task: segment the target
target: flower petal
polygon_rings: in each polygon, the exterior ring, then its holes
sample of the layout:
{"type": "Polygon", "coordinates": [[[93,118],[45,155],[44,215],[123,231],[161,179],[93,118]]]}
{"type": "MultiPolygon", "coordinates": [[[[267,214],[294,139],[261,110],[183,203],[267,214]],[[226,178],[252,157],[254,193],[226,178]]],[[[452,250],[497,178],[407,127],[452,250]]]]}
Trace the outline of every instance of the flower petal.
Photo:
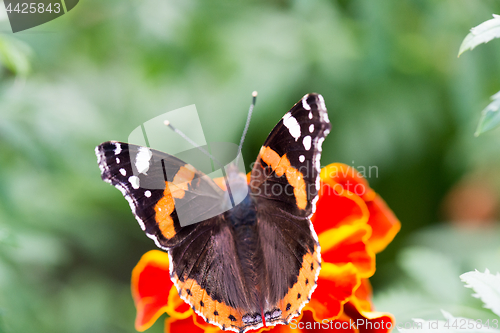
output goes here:
{"type": "Polygon", "coordinates": [[[177,290],[175,286],[172,287],[169,294],[168,300],[168,304],[166,310],[167,314],[171,317],[177,318],[178,319],[182,319],[187,318],[193,314],[194,312],[190,306],[190,305],[180,298],[177,290]]]}
{"type": "Polygon", "coordinates": [[[311,300],[304,308],[311,311],[318,322],[319,320],[336,318],[342,313],[342,306],[353,294],[355,290],[359,285],[360,281],[357,270],[353,264],[349,263],[342,266],[338,266],[330,263],[324,262],[321,269],[316,289],[312,296],[311,300]]]}
{"type": "Polygon", "coordinates": [[[361,284],[356,290],[354,295],[351,299],[351,303],[355,304],[359,311],[372,311],[373,307],[371,302],[372,300],[372,288],[370,283],[368,279],[361,279],[361,284]]]}
{"type": "Polygon", "coordinates": [[[322,183],[322,186],[316,206],[316,211],[311,220],[318,235],[319,234],[326,230],[348,224],[362,224],[367,223],[369,216],[369,211],[364,201],[358,196],[344,189],[338,184],[333,187],[326,183],[322,183]]]}
{"type": "Polygon", "coordinates": [[[371,311],[359,311],[350,301],[344,305],[344,313],[351,318],[351,321],[355,322],[356,326],[360,333],[389,333],[395,324],[395,320],[391,314],[387,313],[371,311]]]}
{"type": "MultiPolygon", "coordinates": [[[[368,224],[372,227],[373,231],[369,243],[372,250],[377,253],[383,250],[392,240],[400,229],[400,223],[392,211],[386,204],[384,200],[370,188],[368,183],[361,173],[352,167],[341,163],[333,163],[323,168],[320,175],[321,181],[341,195],[347,192],[351,194],[355,197],[358,196],[364,201],[368,211],[368,224]]],[[[335,227],[331,220],[325,219],[325,215],[338,216],[337,210],[344,209],[346,203],[345,199],[342,203],[334,203],[331,194],[327,193],[322,193],[318,202],[330,200],[331,209],[327,206],[317,210],[316,214],[322,215],[316,223],[320,228],[325,224],[330,227],[335,227]],[[322,199],[323,196],[329,199],[322,199]]],[[[343,221],[335,222],[340,225],[349,223],[343,221]]],[[[323,227],[322,231],[327,229],[323,227]]]]}
{"type": "Polygon", "coordinates": [[[366,225],[356,226],[358,225],[346,225],[323,232],[318,237],[321,248],[322,260],[338,265],[344,265],[351,262],[358,270],[360,277],[369,277],[373,275],[375,271],[375,254],[366,244],[371,234],[371,228],[366,225]]]}
{"type": "Polygon", "coordinates": [[[163,313],[167,311],[167,306],[170,294],[173,284],[170,280],[168,254],[164,252],[156,250],[152,250],[143,255],[138,263],[132,271],[132,279],[131,283],[132,293],[137,312],[135,324],[136,329],[142,332],[151,326],[158,318],[163,313]]]}
{"type": "Polygon", "coordinates": [[[170,317],[165,320],[165,333],[183,332],[196,333],[203,333],[207,332],[208,333],[218,332],[220,331],[217,326],[211,325],[214,330],[207,330],[203,327],[199,327],[196,323],[196,319],[197,315],[193,315],[185,319],[178,319],[170,317]]]}
{"type": "Polygon", "coordinates": [[[361,173],[354,168],[345,164],[339,163],[334,163],[324,167],[321,171],[320,176],[322,181],[328,184],[332,187],[334,187],[338,184],[344,189],[361,197],[365,201],[371,201],[377,194],[370,188],[368,183],[361,173]]]}
{"type": "Polygon", "coordinates": [[[372,228],[373,232],[368,242],[372,250],[376,253],[378,253],[384,249],[393,239],[399,231],[401,226],[400,222],[382,198],[378,194],[373,200],[366,203],[368,208],[370,217],[369,218],[368,223],[372,228]]]}

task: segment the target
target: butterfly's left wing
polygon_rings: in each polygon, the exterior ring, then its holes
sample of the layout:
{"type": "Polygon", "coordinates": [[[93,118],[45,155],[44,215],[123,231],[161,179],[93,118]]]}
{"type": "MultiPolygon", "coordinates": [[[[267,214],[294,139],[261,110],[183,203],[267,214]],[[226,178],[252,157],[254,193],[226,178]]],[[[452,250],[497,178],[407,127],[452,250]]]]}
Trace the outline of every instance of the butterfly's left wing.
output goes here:
{"type": "Polygon", "coordinates": [[[109,141],[96,147],[96,153],[103,180],[113,185],[120,190],[129,203],[133,213],[146,235],[154,240],[157,246],[163,249],[168,250],[178,246],[192,233],[206,223],[204,221],[216,216],[226,209],[222,206],[227,200],[226,194],[209,177],[183,161],[171,155],[149,148],[121,142],[109,141]],[[192,221],[201,222],[191,225],[192,221]]]}
{"type": "Polygon", "coordinates": [[[299,314],[301,309],[307,302],[315,288],[321,260],[319,244],[310,219],[315,209],[320,183],[319,177],[320,169],[321,146],[331,127],[323,98],[320,94],[308,94],[303,97],[280,121],[271,132],[261,149],[251,174],[250,185],[252,195],[256,201],[257,215],[265,269],[263,285],[268,287],[263,292],[267,306],[267,311],[271,315],[265,320],[271,325],[278,323],[286,323],[299,314]]]}

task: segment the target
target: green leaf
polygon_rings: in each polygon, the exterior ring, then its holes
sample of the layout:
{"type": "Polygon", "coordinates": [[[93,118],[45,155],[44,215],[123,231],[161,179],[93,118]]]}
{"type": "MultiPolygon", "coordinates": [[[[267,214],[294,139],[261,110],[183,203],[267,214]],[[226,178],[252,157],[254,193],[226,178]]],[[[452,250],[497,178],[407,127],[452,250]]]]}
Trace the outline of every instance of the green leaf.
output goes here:
{"type": "Polygon", "coordinates": [[[485,308],[491,309],[494,313],[500,316],[500,273],[493,275],[487,270],[483,273],[478,271],[468,272],[461,275],[460,278],[466,283],[466,287],[471,288],[476,292],[473,296],[482,300],[485,308]]]}
{"type": "Polygon", "coordinates": [[[472,50],[478,45],[482,43],[486,43],[490,41],[495,38],[500,38],[500,16],[493,14],[493,19],[484,22],[477,26],[472,28],[470,33],[466,36],[460,47],[458,55],[459,56],[468,49],[472,50]]]}
{"type": "Polygon", "coordinates": [[[496,127],[500,124],[500,114],[498,111],[500,107],[500,91],[491,97],[492,101],[482,112],[482,115],[479,121],[478,126],[475,133],[475,136],[479,136],[479,135],[496,127]]]}
{"type": "Polygon", "coordinates": [[[29,60],[29,57],[31,53],[31,50],[27,44],[18,40],[4,36],[0,35],[0,65],[4,66],[14,73],[18,75],[25,76],[30,73],[31,68],[29,60]]]}

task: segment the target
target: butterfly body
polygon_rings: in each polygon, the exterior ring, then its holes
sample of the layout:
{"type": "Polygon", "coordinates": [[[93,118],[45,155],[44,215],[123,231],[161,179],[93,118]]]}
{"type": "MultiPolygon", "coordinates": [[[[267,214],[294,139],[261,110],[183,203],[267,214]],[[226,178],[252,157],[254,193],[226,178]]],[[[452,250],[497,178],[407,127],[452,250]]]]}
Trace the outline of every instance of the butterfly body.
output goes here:
{"type": "Polygon", "coordinates": [[[95,148],[103,179],[121,189],[141,227],[158,246],[169,253],[171,278],[178,290],[180,297],[192,306],[195,311],[207,321],[225,329],[240,332],[280,323],[285,324],[298,315],[314,291],[321,264],[320,247],[310,219],[314,211],[319,189],[319,162],[322,143],[330,129],[323,98],[316,94],[308,94],[287,113],[273,130],[261,149],[250,176],[250,181],[233,166],[228,166],[225,180],[218,184],[188,164],[170,155],[147,148],[119,142],[106,142],[95,148]],[[180,225],[185,219],[200,222],[180,225]],[[235,206],[232,198],[242,198],[235,206]]]}

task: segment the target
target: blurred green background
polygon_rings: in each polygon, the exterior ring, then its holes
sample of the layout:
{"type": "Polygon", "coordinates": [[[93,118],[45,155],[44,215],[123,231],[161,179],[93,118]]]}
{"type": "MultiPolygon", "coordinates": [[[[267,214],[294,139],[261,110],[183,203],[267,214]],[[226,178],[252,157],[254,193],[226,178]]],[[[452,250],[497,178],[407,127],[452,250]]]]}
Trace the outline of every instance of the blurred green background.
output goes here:
{"type": "MultiPolygon", "coordinates": [[[[398,321],[416,317],[438,317],[440,308],[475,319],[490,315],[463,287],[457,275],[472,269],[500,271],[500,235],[497,221],[500,189],[500,129],[475,138],[473,134],[481,111],[500,88],[500,42],[495,40],[457,58],[458,48],[470,29],[500,12],[498,0],[345,0],[275,1],[129,0],[82,0],[75,9],[57,20],[13,35],[2,4],[0,8],[0,332],[133,332],[135,311],[130,293],[130,272],[144,252],[156,246],[141,232],[120,192],[101,181],[93,148],[105,140],[125,140],[136,126],[162,113],[195,103],[208,141],[239,141],[253,89],[260,93],[243,153],[248,164],[254,160],[264,139],[283,114],[307,92],[319,92],[325,97],[333,128],[323,147],[322,165],[340,161],[358,167],[377,166],[378,174],[369,178],[371,186],[380,193],[402,222],[402,230],[391,245],[377,257],[378,268],[373,280],[378,310],[395,312],[398,321]]],[[[160,320],[148,332],[163,332],[160,320]]]]}

